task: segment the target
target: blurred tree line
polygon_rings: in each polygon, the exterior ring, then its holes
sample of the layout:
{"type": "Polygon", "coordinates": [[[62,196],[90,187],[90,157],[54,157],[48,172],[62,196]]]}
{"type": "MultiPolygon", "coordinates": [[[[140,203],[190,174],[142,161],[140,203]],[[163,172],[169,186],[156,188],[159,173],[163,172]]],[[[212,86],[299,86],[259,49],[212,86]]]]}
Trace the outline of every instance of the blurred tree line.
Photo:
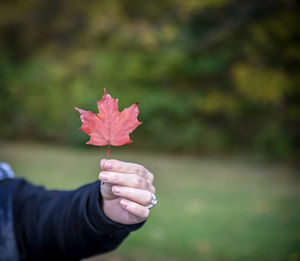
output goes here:
{"type": "Polygon", "coordinates": [[[114,98],[118,98],[121,109],[139,100],[141,113],[139,119],[145,123],[134,132],[136,141],[132,146],[178,152],[222,152],[238,150],[254,151],[281,158],[296,157],[299,153],[300,121],[300,56],[299,3],[295,0],[200,0],[176,0],[144,1],[126,0],[78,1],[15,0],[0,2],[0,138],[5,139],[26,139],[31,138],[77,144],[89,138],[76,129],[80,126],[79,115],[72,107],[76,106],[96,112],[96,101],[102,97],[104,87],[114,98]]]}

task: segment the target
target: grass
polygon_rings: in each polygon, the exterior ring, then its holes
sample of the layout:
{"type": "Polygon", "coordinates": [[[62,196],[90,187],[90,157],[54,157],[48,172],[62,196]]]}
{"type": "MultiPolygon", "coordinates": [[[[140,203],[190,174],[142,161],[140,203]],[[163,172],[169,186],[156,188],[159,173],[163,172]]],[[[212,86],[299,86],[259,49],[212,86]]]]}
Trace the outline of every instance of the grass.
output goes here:
{"type": "MultiPolygon", "coordinates": [[[[155,175],[155,182],[159,205],[151,211],[151,215],[148,221],[142,229],[131,234],[115,252],[91,259],[111,261],[134,260],[144,261],[153,260],[284,260],[300,260],[300,177],[293,168],[276,163],[265,163],[242,159],[201,158],[137,152],[128,152],[127,146],[120,148],[113,148],[111,156],[121,160],[138,162],[149,168],[155,175]]],[[[47,188],[66,189],[72,189],[97,179],[99,170],[99,160],[106,156],[106,150],[101,148],[82,150],[45,145],[10,143],[0,143],[0,160],[10,162],[18,176],[24,177],[36,184],[44,184],[47,188]]]]}

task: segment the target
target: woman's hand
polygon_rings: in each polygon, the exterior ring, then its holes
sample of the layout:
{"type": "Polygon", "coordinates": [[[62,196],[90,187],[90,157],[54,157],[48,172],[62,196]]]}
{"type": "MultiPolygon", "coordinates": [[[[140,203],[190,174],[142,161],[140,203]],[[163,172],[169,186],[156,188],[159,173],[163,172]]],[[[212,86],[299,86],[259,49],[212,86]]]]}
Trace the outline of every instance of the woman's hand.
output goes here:
{"type": "Polygon", "coordinates": [[[101,186],[101,192],[103,199],[103,210],[106,216],[113,221],[124,224],[134,224],[139,223],[147,219],[149,215],[149,210],[147,206],[151,203],[152,198],[152,194],[155,194],[155,188],[153,185],[153,174],[144,167],[138,164],[124,162],[116,160],[108,160],[102,159],[100,165],[102,170],[99,175],[99,179],[103,182],[101,186]]]}

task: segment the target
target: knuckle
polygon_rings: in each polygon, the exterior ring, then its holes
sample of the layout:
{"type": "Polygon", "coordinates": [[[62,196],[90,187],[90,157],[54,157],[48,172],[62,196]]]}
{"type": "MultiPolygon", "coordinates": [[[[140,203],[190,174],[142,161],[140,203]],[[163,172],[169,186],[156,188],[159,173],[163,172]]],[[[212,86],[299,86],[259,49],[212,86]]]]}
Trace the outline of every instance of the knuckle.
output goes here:
{"type": "Polygon", "coordinates": [[[153,193],[154,193],[153,190],[154,192],[154,187],[152,183],[148,180],[146,180],[147,182],[147,189],[151,191],[153,193]]]}
{"type": "Polygon", "coordinates": [[[139,187],[143,187],[144,183],[145,185],[145,180],[142,178],[138,178],[138,181],[139,187]]]}
{"type": "Polygon", "coordinates": [[[135,169],[135,173],[141,173],[141,166],[138,164],[136,164],[135,169]]]}
{"type": "Polygon", "coordinates": [[[112,175],[111,179],[113,183],[119,183],[120,181],[120,177],[117,175],[112,175]]]}
{"type": "Polygon", "coordinates": [[[134,182],[134,187],[137,187],[138,188],[143,186],[144,182],[143,178],[139,177],[137,177],[135,178],[133,184],[134,182]]]}
{"type": "Polygon", "coordinates": [[[149,178],[152,183],[154,180],[154,175],[151,173],[149,173],[149,178]]]}
{"type": "Polygon", "coordinates": [[[152,200],[152,193],[151,192],[147,192],[146,197],[146,202],[147,204],[151,202],[152,200]]]}
{"type": "Polygon", "coordinates": [[[147,171],[145,167],[139,164],[136,164],[136,173],[138,173],[143,176],[146,176],[147,175],[147,171]]]}
{"type": "Polygon", "coordinates": [[[147,171],[142,165],[141,168],[140,172],[143,176],[147,176],[147,171]]]}
{"type": "Polygon", "coordinates": [[[144,209],[142,213],[142,217],[146,219],[147,218],[148,218],[150,211],[148,208],[144,208],[144,209]]]}
{"type": "Polygon", "coordinates": [[[151,191],[153,194],[156,194],[156,189],[152,184],[151,191]]]}

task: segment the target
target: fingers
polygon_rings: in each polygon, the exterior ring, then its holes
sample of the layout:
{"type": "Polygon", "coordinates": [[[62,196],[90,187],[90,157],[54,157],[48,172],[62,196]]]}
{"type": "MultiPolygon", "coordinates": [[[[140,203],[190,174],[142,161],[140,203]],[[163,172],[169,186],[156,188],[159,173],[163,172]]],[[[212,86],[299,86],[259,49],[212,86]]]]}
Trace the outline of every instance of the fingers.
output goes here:
{"type": "Polygon", "coordinates": [[[139,164],[133,163],[124,162],[116,160],[107,160],[103,159],[102,161],[101,159],[100,165],[102,170],[114,172],[118,172],[130,174],[137,174],[147,179],[151,182],[153,182],[153,174],[148,170],[146,168],[139,164]]]}
{"type": "Polygon", "coordinates": [[[112,191],[115,195],[135,202],[141,205],[146,206],[150,204],[152,200],[152,193],[149,191],[133,188],[117,186],[113,186],[112,191]]]}
{"type": "Polygon", "coordinates": [[[101,181],[115,185],[118,185],[128,187],[150,190],[154,195],[155,193],[155,189],[151,182],[150,182],[146,179],[138,175],[134,174],[129,174],[119,173],[113,172],[103,171],[101,172],[100,173],[99,178],[101,181]]]}
{"type": "Polygon", "coordinates": [[[144,219],[147,219],[149,215],[150,212],[148,208],[139,204],[135,202],[123,199],[120,202],[121,207],[122,207],[132,214],[136,216],[140,217],[144,219]]]}
{"type": "Polygon", "coordinates": [[[102,170],[99,175],[99,179],[105,183],[101,188],[106,185],[110,185],[108,188],[110,196],[116,196],[120,198],[120,206],[126,210],[126,211],[140,219],[144,220],[148,218],[149,214],[149,210],[147,206],[151,203],[152,199],[152,194],[155,194],[155,188],[152,183],[154,178],[152,173],[141,165],[133,163],[129,163],[116,160],[108,160],[102,159],[100,165],[102,170]]]}

